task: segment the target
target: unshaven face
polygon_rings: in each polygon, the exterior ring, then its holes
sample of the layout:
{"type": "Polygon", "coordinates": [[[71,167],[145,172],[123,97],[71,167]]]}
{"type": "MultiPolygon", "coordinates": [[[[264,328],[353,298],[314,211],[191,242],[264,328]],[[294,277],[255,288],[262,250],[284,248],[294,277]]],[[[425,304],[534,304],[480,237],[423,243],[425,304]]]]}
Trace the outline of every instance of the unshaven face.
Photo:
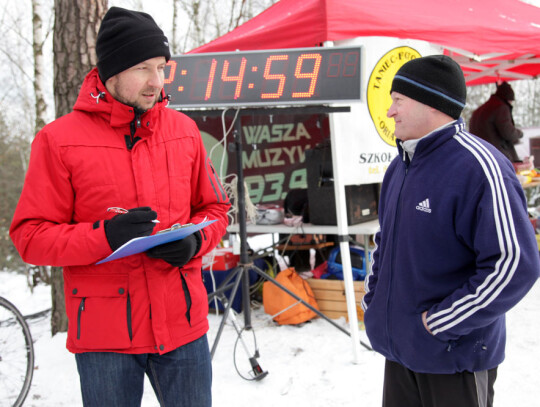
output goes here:
{"type": "Polygon", "coordinates": [[[145,111],[153,107],[158,100],[164,84],[164,71],[166,63],[165,57],[155,57],[142,62],[115,75],[106,81],[106,88],[115,99],[122,103],[145,111]]]}

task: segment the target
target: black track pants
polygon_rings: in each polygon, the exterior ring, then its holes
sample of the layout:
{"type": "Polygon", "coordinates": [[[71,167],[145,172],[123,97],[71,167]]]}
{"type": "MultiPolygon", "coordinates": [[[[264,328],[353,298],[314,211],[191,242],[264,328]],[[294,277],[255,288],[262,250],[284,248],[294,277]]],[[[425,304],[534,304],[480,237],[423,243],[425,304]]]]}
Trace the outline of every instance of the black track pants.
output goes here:
{"type": "Polygon", "coordinates": [[[386,360],[383,394],[383,407],[492,407],[494,394],[493,387],[497,374],[497,368],[476,373],[466,372],[451,374],[432,374],[416,373],[395,362],[386,360]]]}

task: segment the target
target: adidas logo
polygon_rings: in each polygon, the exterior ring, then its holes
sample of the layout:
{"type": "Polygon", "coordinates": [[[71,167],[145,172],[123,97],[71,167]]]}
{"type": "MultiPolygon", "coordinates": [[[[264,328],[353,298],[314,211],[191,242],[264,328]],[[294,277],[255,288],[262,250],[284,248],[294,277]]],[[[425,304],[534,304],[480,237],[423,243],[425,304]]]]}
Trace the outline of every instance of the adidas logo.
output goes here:
{"type": "Polygon", "coordinates": [[[430,208],[429,199],[425,199],[425,200],[419,203],[416,207],[417,210],[422,211],[427,213],[431,213],[432,211],[430,208]]]}

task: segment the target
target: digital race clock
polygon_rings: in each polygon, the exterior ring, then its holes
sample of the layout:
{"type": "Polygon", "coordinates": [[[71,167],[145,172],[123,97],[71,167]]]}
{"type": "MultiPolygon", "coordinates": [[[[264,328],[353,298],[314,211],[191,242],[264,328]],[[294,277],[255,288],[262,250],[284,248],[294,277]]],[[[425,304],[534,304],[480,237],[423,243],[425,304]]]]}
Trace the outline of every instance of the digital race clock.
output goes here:
{"type": "Polygon", "coordinates": [[[172,57],[167,64],[165,72],[165,92],[171,97],[170,106],[174,108],[185,107],[209,107],[308,104],[356,100],[360,100],[360,64],[361,54],[360,47],[327,47],[319,48],[291,49],[218,53],[192,54],[172,57]]]}

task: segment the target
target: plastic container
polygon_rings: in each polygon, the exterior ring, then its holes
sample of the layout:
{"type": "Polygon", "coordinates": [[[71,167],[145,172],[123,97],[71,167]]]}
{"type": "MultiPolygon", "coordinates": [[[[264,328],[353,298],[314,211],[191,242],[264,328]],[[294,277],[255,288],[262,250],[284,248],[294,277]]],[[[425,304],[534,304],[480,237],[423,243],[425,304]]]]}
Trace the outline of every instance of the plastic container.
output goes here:
{"type": "MultiPolygon", "coordinates": [[[[353,280],[364,280],[367,272],[367,265],[365,262],[364,248],[356,246],[351,246],[350,249],[351,264],[352,268],[353,280]]],[[[341,258],[340,248],[336,246],[330,253],[327,265],[327,273],[321,276],[321,278],[333,278],[343,280],[343,268],[341,258]]]]}

